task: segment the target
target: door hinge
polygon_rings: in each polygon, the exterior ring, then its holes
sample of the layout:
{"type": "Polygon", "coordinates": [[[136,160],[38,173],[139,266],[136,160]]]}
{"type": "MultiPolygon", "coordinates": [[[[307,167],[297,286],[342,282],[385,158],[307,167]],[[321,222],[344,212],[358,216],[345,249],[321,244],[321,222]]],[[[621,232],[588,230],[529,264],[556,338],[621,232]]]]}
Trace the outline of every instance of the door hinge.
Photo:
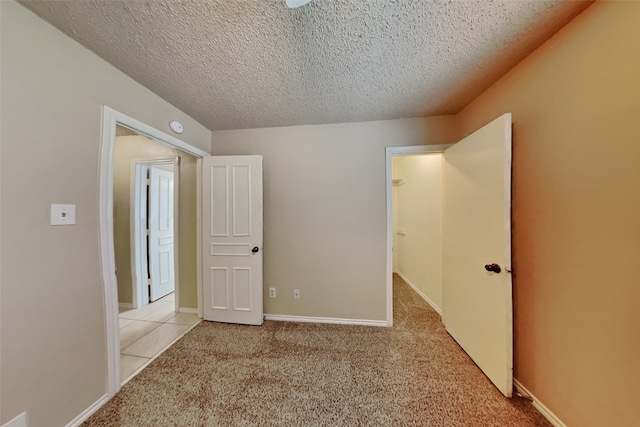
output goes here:
{"type": "Polygon", "coordinates": [[[147,285],[150,286],[151,286],[152,282],[150,277],[147,281],[147,285]]]}
{"type": "Polygon", "coordinates": [[[146,229],[146,236],[150,236],[150,229],[146,229]]]}
{"type": "Polygon", "coordinates": [[[146,185],[149,186],[151,182],[151,181],[148,177],[146,180],[146,185]]]}

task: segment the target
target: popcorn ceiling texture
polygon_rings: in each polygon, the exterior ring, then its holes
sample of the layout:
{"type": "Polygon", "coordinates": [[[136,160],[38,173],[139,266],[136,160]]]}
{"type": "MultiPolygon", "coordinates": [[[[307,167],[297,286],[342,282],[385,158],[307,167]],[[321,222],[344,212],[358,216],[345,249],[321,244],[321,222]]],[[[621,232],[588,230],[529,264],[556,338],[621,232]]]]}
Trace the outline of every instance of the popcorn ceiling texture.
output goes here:
{"type": "Polygon", "coordinates": [[[457,112],[591,3],[582,1],[502,0],[436,1],[414,0],[314,0],[304,8],[288,9],[283,0],[236,0],[180,1],[155,0],[146,1],[20,1],[28,8],[157,94],[213,130],[349,122],[451,114],[457,112]]]}

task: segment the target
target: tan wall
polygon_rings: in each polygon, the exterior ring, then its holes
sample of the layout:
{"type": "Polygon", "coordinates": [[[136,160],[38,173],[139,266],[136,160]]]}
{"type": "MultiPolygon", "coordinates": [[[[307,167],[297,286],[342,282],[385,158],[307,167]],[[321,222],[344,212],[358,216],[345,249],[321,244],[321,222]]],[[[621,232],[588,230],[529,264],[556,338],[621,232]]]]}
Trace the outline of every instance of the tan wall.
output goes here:
{"type": "Polygon", "coordinates": [[[197,308],[197,229],[196,225],[197,197],[196,185],[197,179],[197,159],[193,156],[178,151],[181,158],[180,164],[179,211],[179,240],[178,244],[179,256],[179,308],[197,308]]]}
{"type": "Polygon", "coordinates": [[[438,308],[442,308],[442,274],[443,250],[442,246],[443,226],[442,220],[443,208],[443,156],[439,154],[427,154],[423,155],[399,156],[393,158],[394,178],[403,179],[405,183],[396,187],[397,197],[397,228],[404,228],[406,235],[395,234],[394,251],[396,255],[397,271],[414,285],[438,308]]]}
{"type": "Polygon", "coordinates": [[[265,292],[265,312],[271,314],[385,320],[386,210],[385,169],[385,147],[452,143],[458,138],[453,117],[436,117],[428,119],[418,119],[212,132],[212,151],[214,155],[261,154],[264,158],[264,288],[277,287],[278,299],[269,299],[265,292]],[[301,290],[301,300],[293,300],[293,292],[296,288],[301,290]]]}
{"type": "Polygon", "coordinates": [[[180,155],[178,199],[179,212],[178,233],[178,275],[180,307],[197,308],[196,237],[196,158],[189,154],[144,137],[145,136],[120,136],[116,138],[114,157],[114,240],[119,302],[132,303],[131,240],[130,227],[131,173],[133,160],[173,159],[180,155]]]}
{"type": "Polygon", "coordinates": [[[1,1],[0,5],[1,79],[2,139],[1,178],[1,290],[0,425],[24,411],[29,413],[30,427],[64,426],[106,393],[105,319],[98,235],[98,175],[101,120],[101,105],[105,104],[166,132],[170,119],[180,120],[186,127],[181,139],[206,151],[210,148],[211,136],[209,131],[13,1],[1,1]],[[77,225],[49,227],[50,203],[77,204],[77,225]]]}
{"type": "Polygon", "coordinates": [[[461,112],[460,117],[465,135],[505,112],[513,112],[514,130],[513,208],[515,328],[515,376],[569,426],[591,427],[640,425],[640,413],[637,409],[640,373],[640,332],[638,263],[640,252],[640,2],[597,2],[461,112]]]}

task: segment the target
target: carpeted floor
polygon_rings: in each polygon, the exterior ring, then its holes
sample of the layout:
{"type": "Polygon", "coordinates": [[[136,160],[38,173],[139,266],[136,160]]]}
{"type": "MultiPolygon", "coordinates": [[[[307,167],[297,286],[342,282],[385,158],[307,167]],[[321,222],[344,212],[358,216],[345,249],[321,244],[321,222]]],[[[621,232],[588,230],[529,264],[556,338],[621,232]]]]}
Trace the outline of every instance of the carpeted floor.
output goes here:
{"type": "Polygon", "coordinates": [[[526,400],[515,398],[510,400],[503,397],[445,331],[438,315],[402,280],[394,277],[394,328],[354,326],[301,324],[269,321],[258,327],[202,322],[126,385],[117,395],[87,421],[84,426],[442,426],[501,426],[551,426],[526,400]]]}

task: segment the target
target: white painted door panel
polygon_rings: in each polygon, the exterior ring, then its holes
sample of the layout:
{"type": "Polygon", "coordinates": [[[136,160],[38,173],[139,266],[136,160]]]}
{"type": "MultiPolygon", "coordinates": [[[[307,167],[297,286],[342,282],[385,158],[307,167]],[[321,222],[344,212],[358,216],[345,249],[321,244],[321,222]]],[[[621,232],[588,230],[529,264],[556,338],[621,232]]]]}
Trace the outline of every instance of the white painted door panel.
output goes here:
{"type": "Polygon", "coordinates": [[[512,278],[507,271],[511,266],[511,114],[505,114],[445,151],[445,182],[443,288],[443,321],[448,331],[503,394],[510,397],[512,393],[513,350],[512,303],[512,278]],[[501,267],[501,273],[490,272],[485,269],[485,265],[494,263],[501,267]]]}
{"type": "Polygon", "coordinates": [[[263,324],[262,255],[263,223],[262,170],[262,156],[217,156],[202,158],[203,244],[202,252],[203,262],[203,316],[205,320],[233,323],[259,325],[263,324]]]}
{"type": "Polygon", "coordinates": [[[174,260],[174,232],[173,228],[174,220],[174,176],[173,172],[151,167],[150,172],[149,195],[149,267],[151,283],[150,290],[150,300],[154,301],[174,291],[175,287],[174,260]]]}

